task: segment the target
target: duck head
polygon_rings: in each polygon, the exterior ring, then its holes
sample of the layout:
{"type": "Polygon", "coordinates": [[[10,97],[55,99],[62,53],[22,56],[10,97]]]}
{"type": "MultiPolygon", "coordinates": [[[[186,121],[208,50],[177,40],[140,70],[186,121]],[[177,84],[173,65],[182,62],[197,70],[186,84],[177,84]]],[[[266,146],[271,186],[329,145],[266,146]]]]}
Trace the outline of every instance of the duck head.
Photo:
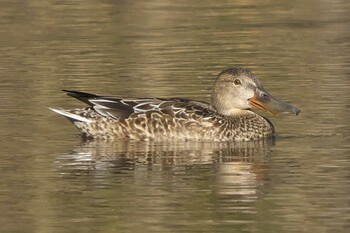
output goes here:
{"type": "Polygon", "coordinates": [[[271,96],[262,86],[257,78],[250,70],[241,68],[229,68],[220,73],[217,78],[213,89],[212,98],[212,107],[219,113],[225,115],[236,115],[245,114],[246,110],[257,109],[265,110],[274,115],[285,114],[299,115],[300,110],[286,103],[271,96]]]}

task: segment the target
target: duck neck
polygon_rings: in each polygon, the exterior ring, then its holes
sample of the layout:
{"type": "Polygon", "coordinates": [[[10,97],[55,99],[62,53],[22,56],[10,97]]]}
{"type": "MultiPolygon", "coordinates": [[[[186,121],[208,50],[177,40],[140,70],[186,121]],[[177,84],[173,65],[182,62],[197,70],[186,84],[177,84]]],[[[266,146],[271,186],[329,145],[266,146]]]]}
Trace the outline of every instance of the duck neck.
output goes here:
{"type": "Polygon", "coordinates": [[[234,108],[223,109],[221,108],[220,110],[216,109],[217,112],[222,115],[233,117],[240,116],[244,116],[254,114],[256,114],[249,110],[236,109],[234,108]]]}

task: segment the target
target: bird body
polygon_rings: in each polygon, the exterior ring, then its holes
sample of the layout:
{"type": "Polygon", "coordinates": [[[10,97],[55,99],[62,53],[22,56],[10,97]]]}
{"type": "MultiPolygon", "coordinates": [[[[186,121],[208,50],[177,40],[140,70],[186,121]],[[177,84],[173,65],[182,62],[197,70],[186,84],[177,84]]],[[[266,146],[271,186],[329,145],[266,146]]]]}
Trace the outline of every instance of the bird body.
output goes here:
{"type": "Polygon", "coordinates": [[[231,68],[220,73],[214,86],[211,104],[182,98],[139,98],[133,99],[102,96],[76,91],[66,91],[68,95],[78,99],[90,106],[85,108],[69,110],[55,109],[52,110],[68,118],[80,131],[84,137],[107,140],[126,138],[138,140],[153,140],[157,141],[174,140],[234,141],[246,141],[269,137],[273,137],[275,133],[274,127],[268,119],[253,112],[251,108],[258,108],[267,110],[273,113],[278,112],[287,112],[298,114],[300,110],[275,99],[264,90],[257,79],[249,70],[238,68],[231,68]]]}

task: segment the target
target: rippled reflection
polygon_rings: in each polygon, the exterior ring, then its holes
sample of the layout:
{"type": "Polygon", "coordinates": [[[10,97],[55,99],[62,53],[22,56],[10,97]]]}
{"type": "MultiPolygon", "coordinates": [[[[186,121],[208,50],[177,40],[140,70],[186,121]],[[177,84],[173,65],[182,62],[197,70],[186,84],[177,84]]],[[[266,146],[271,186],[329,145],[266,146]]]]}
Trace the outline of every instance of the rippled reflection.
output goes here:
{"type": "MultiPolygon", "coordinates": [[[[73,150],[58,157],[56,161],[57,170],[64,176],[71,177],[84,174],[88,176],[98,174],[97,179],[107,179],[112,177],[120,179],[114,175],[125,172],[130,176],[134,177],[133,184],[144,182],[145,177],[149,178],[147,183],[162,183],[173,182],[172,186],[182,185],[182,179],[176,181],[177,176],[187,176],[199,170],[213,172],[210,176],[214,188],[209,192],[215,192],[215,196],[221,196],[222,198],[218,207],[222,210],[227,209],[237,208],[237,211],[248,211],[257,212],[251,206],[244,209],[245,203],[254,202],[257,198],[259,192],[257,190],[261,184],[264,169],[266,169],[265,160],[274,142],[272,139],[233,144],[229,143],[190,142],[172,143],[163,142],[163,143],[129,141],[106,142],[100,141],[89,141],[84,143],[73,150]],[[167,180],[170,172],[175,180],[167,180]],[[242,202],[237,207],[236,202],[242,202]]],[[[193,191],[198,189],[195,183],[186,188],[193,191]]],[[[201,174],[197,174],[195,179],[206,179],[201,174]]]]}
{"type": "Polygon", "coordinates": [[[94,140],[84,142],[78,147],[71,152],[64,155],[60,156],[58,162],[63,168],[67,165],[71,165],[80,166],[84,169],[106,169],[109,167],[115,167],[129,169],[139,166],[150,166],[151,168],[173,166],[171,167],[182,166],[187,166],[216,164],[245,163],[251,163],[258,159],[262,159],[267,155],[270,146],[274,143],[273,139],[266,139],[258,141],[233,143],[212,143],[196,141],[180,142],[159,142],[141,141],[121,140],[110,142],[94,140]]]}

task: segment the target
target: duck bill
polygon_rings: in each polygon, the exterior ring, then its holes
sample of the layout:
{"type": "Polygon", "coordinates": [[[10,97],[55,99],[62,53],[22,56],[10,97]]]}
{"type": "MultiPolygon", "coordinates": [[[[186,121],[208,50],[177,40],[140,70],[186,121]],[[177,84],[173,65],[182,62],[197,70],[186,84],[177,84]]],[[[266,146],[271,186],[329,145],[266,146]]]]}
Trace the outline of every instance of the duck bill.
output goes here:
{"type": "Polygon", "coordinates": [[[265,110],[269,112],[274,115],[287,114],[298,115],[300,111],[298,108],[293,107],[293,106],[282,101],[276,99],[266,92],[262,92],[264,93],[259,93],[250,99],[249,98],[249,103],[252,108],[265,110]]]}

